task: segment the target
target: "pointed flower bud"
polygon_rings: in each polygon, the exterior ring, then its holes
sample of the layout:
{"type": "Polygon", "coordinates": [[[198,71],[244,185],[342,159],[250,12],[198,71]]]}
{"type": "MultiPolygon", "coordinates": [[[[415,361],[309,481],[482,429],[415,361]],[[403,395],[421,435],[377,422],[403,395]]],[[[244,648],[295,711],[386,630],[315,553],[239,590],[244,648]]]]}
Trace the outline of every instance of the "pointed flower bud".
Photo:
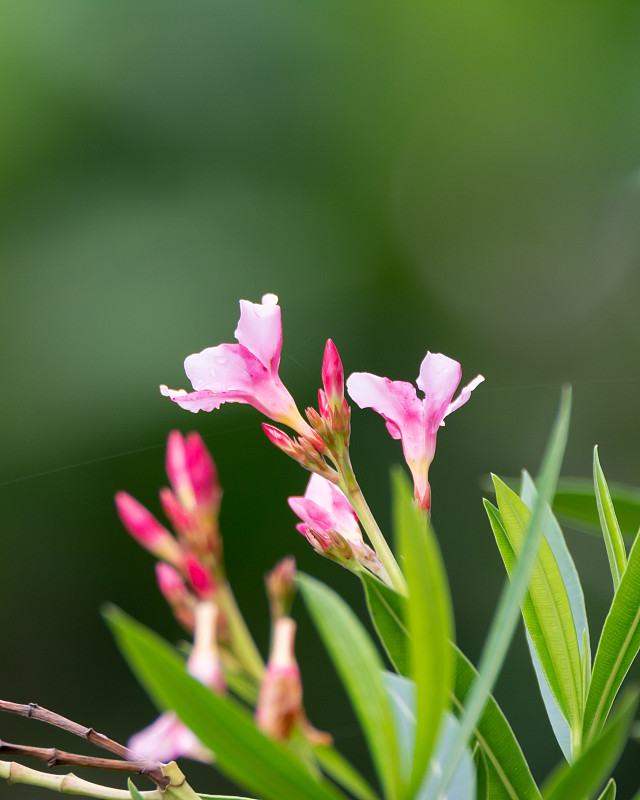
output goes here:
{"type": "Polygon", "coordinates": [[[394,439],[401,439],[405,458],[413,476],[415,497],[418,504],[429,512],[431,505],[431,495],[428,477],[429,468],[435,454],[437,433],[446,416],[466,403],[474,390],[485,378],[480,374],[461,390],[457,398],[453,401],[453,396],[460,382],[462,371],[458,362],[442,354],[428,352],[421,364],[416,386],[425,394],[425,399],[419,399],[412,384],[402,381],[394,381],[367,373],[354,373],[347,379],[347,388],[352,399],[362,408],[372,408],[385,419],[389,433],[394,439]]]}
{"type": "Polygon", "coordinates": [[[183,555],[179,544],[167,529],[159,523],[153,515],[141,504],[125,491],[116,492],[115,499],[116,509],[123,524],[128,531],[143,547],[156,556],[179,567],[183,560],[183,555]]]}
{"type": "Polygon", "coordinates": [[[197,604],[195,610],[194,644],[186,665],[187,672],[206,686],[221,694],[227,691],[221,659],[217,644],[217,625],[219,612],[217,607],[214,603],[206,601],[197,604]]]}
{"type": "Polygon", "coordinates": [[[188,554],[185,559],[185,570],[191,584],[198,597],[202,600],[213,600],[217,589],[215,581],[211,573],[200,560],[191,554],[188,554]]]}
{"type": "Polygon", "coordinates": [[[344,398],[344,372],[342,363],[336,347],[332,340],[328,338],[325,348],[322,370],[322,378],[324,389],[329,406],[334,410],[340,410],[342,407],[342,402],[344,398]]]}
{"type": "Polygon", "coordinates": [[[265,582],[270,605],[272,620],[288,615],[296,592],[295,576],[296,572],[296,563],[294,557],[287,557],[276,564],[272,571],[265,576],[265,582]]]}
{"type": "Polygon", "coordinates": [[[192,431],[184,438],[179,431],[175,430],[169,434],[166,453],[166,470],[171,484],[180,502],[185,509],[190,510],[197,508],[217,512],[222,494],[217,475],[215,464],[200,435],[192,431]]]}
{"type": "Polygon", "coordinates": [[[296,624],[292,618],[285,616],[274,621],[270,656],[260,688],[255,717],[257,726],[267,735],[278,740],[287,740],[298,725],[307,739],[315,744],[331,745],[333,739],[329,734],[318,731],[309,724],[303,708],[303,695],[301,678],[294,652],[296,624]]]}
{"type": "Polygon", "coordinates": [[[194,624],[194,613],[195,599],[188,589],[179,573],[171,566],[163,562],[157,562],[155,567],[156,579],[161,592],[179,623],[189,631],[193,630],[194,624]]]}

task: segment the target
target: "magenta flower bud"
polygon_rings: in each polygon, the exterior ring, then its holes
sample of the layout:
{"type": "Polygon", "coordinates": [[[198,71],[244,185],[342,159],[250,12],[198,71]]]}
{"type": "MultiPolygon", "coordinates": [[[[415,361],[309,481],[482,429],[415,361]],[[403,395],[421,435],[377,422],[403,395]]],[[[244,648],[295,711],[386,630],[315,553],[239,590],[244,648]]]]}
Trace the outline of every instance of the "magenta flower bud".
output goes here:
{"type": "Polygon", "coordinates": [[[213,577],[208,569],[203,565],[201,561],[194,556],[190,554],[185,557],[185,570],[193,589],[201,600],[211,600],[215,595],[217,588],[213,577]]]}
{"type": "Polygon", "coordinates": [[[222,490],[219,483],[216,465],[201,437],[197,432],[191,432],[186,435],[185,444],[187,466],[197,506],[201,509],[217,512],[219,508],[222,495],[222,490]]]}
{"type": "Polygon", "coordinates": [[[288,455],[297,460],[299,453],[299,449],[291,438],[279,429],[266,423],[262,423],[263,430],[271,443],[288,455]]]}
{"type": "Polygon", "coordinates": [[[124,491],[116,492],[115,499],[116,509],[123,524],[130,534],[146,549],[157,557],[177,566],[181,564],[183,559],[182,552],[176,540],[165,527],[161,525],[147,509],[130,495],[124,491]]]}
{"type": "Polygon", "coordinates": [[[194,611],[195,599],[188,589],[179,573],[172,567],[164,562],[157,562],[155,566],[156,579],[161,592],[179,623],[189,631],[193,630],[194,624],[194,611]]]}
{"type": "Polygon", "coordinates": [[[330,419],[330,406],[325,391],[319,388],[318,393],[318,406],[321,417],[326,420],[330,419]]]}
{"type": "Polygon", "coordinates": [[[322,379],[325,393],[329,404],[332,409],[337,410],[342,409],[342,402],[344,398],[344,372],[342,363],[336,347],[331,339],[328,338],[325,349],[322,370],[322,379]]]}
{"type": "Polygon", "coordinates": [[[167,487],[160,490],[159,494],[162,507],[166,515],[177,533],[182,536],[188,535],[194,528],[196,524],[191,513],[185,509],[171,489],[167,487]]]}

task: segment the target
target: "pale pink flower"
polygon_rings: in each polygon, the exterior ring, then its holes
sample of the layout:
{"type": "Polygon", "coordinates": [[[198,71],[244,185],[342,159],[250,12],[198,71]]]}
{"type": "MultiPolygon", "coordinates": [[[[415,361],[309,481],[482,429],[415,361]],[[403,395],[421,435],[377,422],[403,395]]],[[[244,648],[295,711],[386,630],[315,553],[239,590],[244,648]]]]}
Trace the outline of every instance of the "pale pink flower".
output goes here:
{"type": "Polygon", "coordinates": [[[311,475],[304,497],[289,497],[288,502],[293,511],[303,521],[295,527],[312,545],[317,552],[327,555],[341,562],[357,561],[378,574],[382,573],[382,567],[376,554],[369,546],[364,543],[357,517],[344,493],[330,481],[315,473],[311,475]]]}
{"type": "Polygon", "coordinates": [[[420,365],[420,372],[416,382],[425,395],[424,399],[418,398],[415,387],[408,382],[391,380],[367,373],[354,373],[347,379],[347,388],[352,399],[362,408],[373,408],[386,420],[387,428],[393,438],[402,440],[403,453],[413,475],[415,497],[422,507],[429,511],[431,503],[428,472],[435,453],[437,431],[444,423],[444,418],[467,402],[473,390],[485,379],[481,374],[463,388],[456,399],[452,399],[461,379],[461,365],[456,361],[442,354],[428,352],[420,365]]]}
{"type": "Polygon", "coordinates": [[[193,412],[215,410],[228,401],[249,404],[274,421],[285,424],[323,447],[320,440],[300,414],[292,397],[279,378],[278,370],[282,345],[281,311],[277,296],[268,294],[263,296],[261,303],[255,304],[245,300],[240,301],[241,315],[235,334],[238,344],[222,344],[189,356],[185,360],[185,371],[195,391],[190,393],[183,390],[172,390],[163,385],[160,389],[163,395],[168,396],[180,406],[193,412]]]}

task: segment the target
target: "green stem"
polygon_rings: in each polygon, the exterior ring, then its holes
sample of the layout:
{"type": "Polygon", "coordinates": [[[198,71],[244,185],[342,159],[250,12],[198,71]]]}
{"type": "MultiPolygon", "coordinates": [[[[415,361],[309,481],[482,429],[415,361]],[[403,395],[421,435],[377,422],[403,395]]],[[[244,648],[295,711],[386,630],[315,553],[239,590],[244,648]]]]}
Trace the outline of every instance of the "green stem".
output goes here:
{"type": "Polygon", "coordinates": [[[342,447],[336,455],[335,461],[340,477],[340,487],[349,500],[387,573],[394,589],[402,595],[407,595],[407,584],[403,574],[371,511],[357,482],[347,449],[342,447]]]}
{"type": "Polygon", "coordinates": [[[263,678],[264,667],[263,660],[248,629],[245,621],[239,609],[229,583],[225,580],[220,586],[217,601],[229,627],[233,652],[235,656],[249,674],[259,681],[263,678]]]}

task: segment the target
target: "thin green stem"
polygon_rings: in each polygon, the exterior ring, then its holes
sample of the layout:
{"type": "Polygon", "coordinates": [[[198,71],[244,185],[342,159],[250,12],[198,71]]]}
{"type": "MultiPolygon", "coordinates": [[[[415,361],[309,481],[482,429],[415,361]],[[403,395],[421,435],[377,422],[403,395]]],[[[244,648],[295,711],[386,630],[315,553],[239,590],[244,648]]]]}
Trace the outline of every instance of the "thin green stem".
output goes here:
{"type": "Polygon", "coordinates": [[[340,478],[340,487],[349,500],[389,577],[392,587],[402,595],[407,595],[407,584],[403,574],[370,509],[358,484],[352,467],[347,449],[342,447],[339,452],[335,454],[335,462],[340,478]]]}
{"type": "Polygon", "coordinates": [[[247,672],[258,681],[262,679],[264,668],[264,663],[235,599],[229,583],[225,580],[220,586],[218,595],[216,599],[229,627],[233,651],[235,656],[247,672]]]}

